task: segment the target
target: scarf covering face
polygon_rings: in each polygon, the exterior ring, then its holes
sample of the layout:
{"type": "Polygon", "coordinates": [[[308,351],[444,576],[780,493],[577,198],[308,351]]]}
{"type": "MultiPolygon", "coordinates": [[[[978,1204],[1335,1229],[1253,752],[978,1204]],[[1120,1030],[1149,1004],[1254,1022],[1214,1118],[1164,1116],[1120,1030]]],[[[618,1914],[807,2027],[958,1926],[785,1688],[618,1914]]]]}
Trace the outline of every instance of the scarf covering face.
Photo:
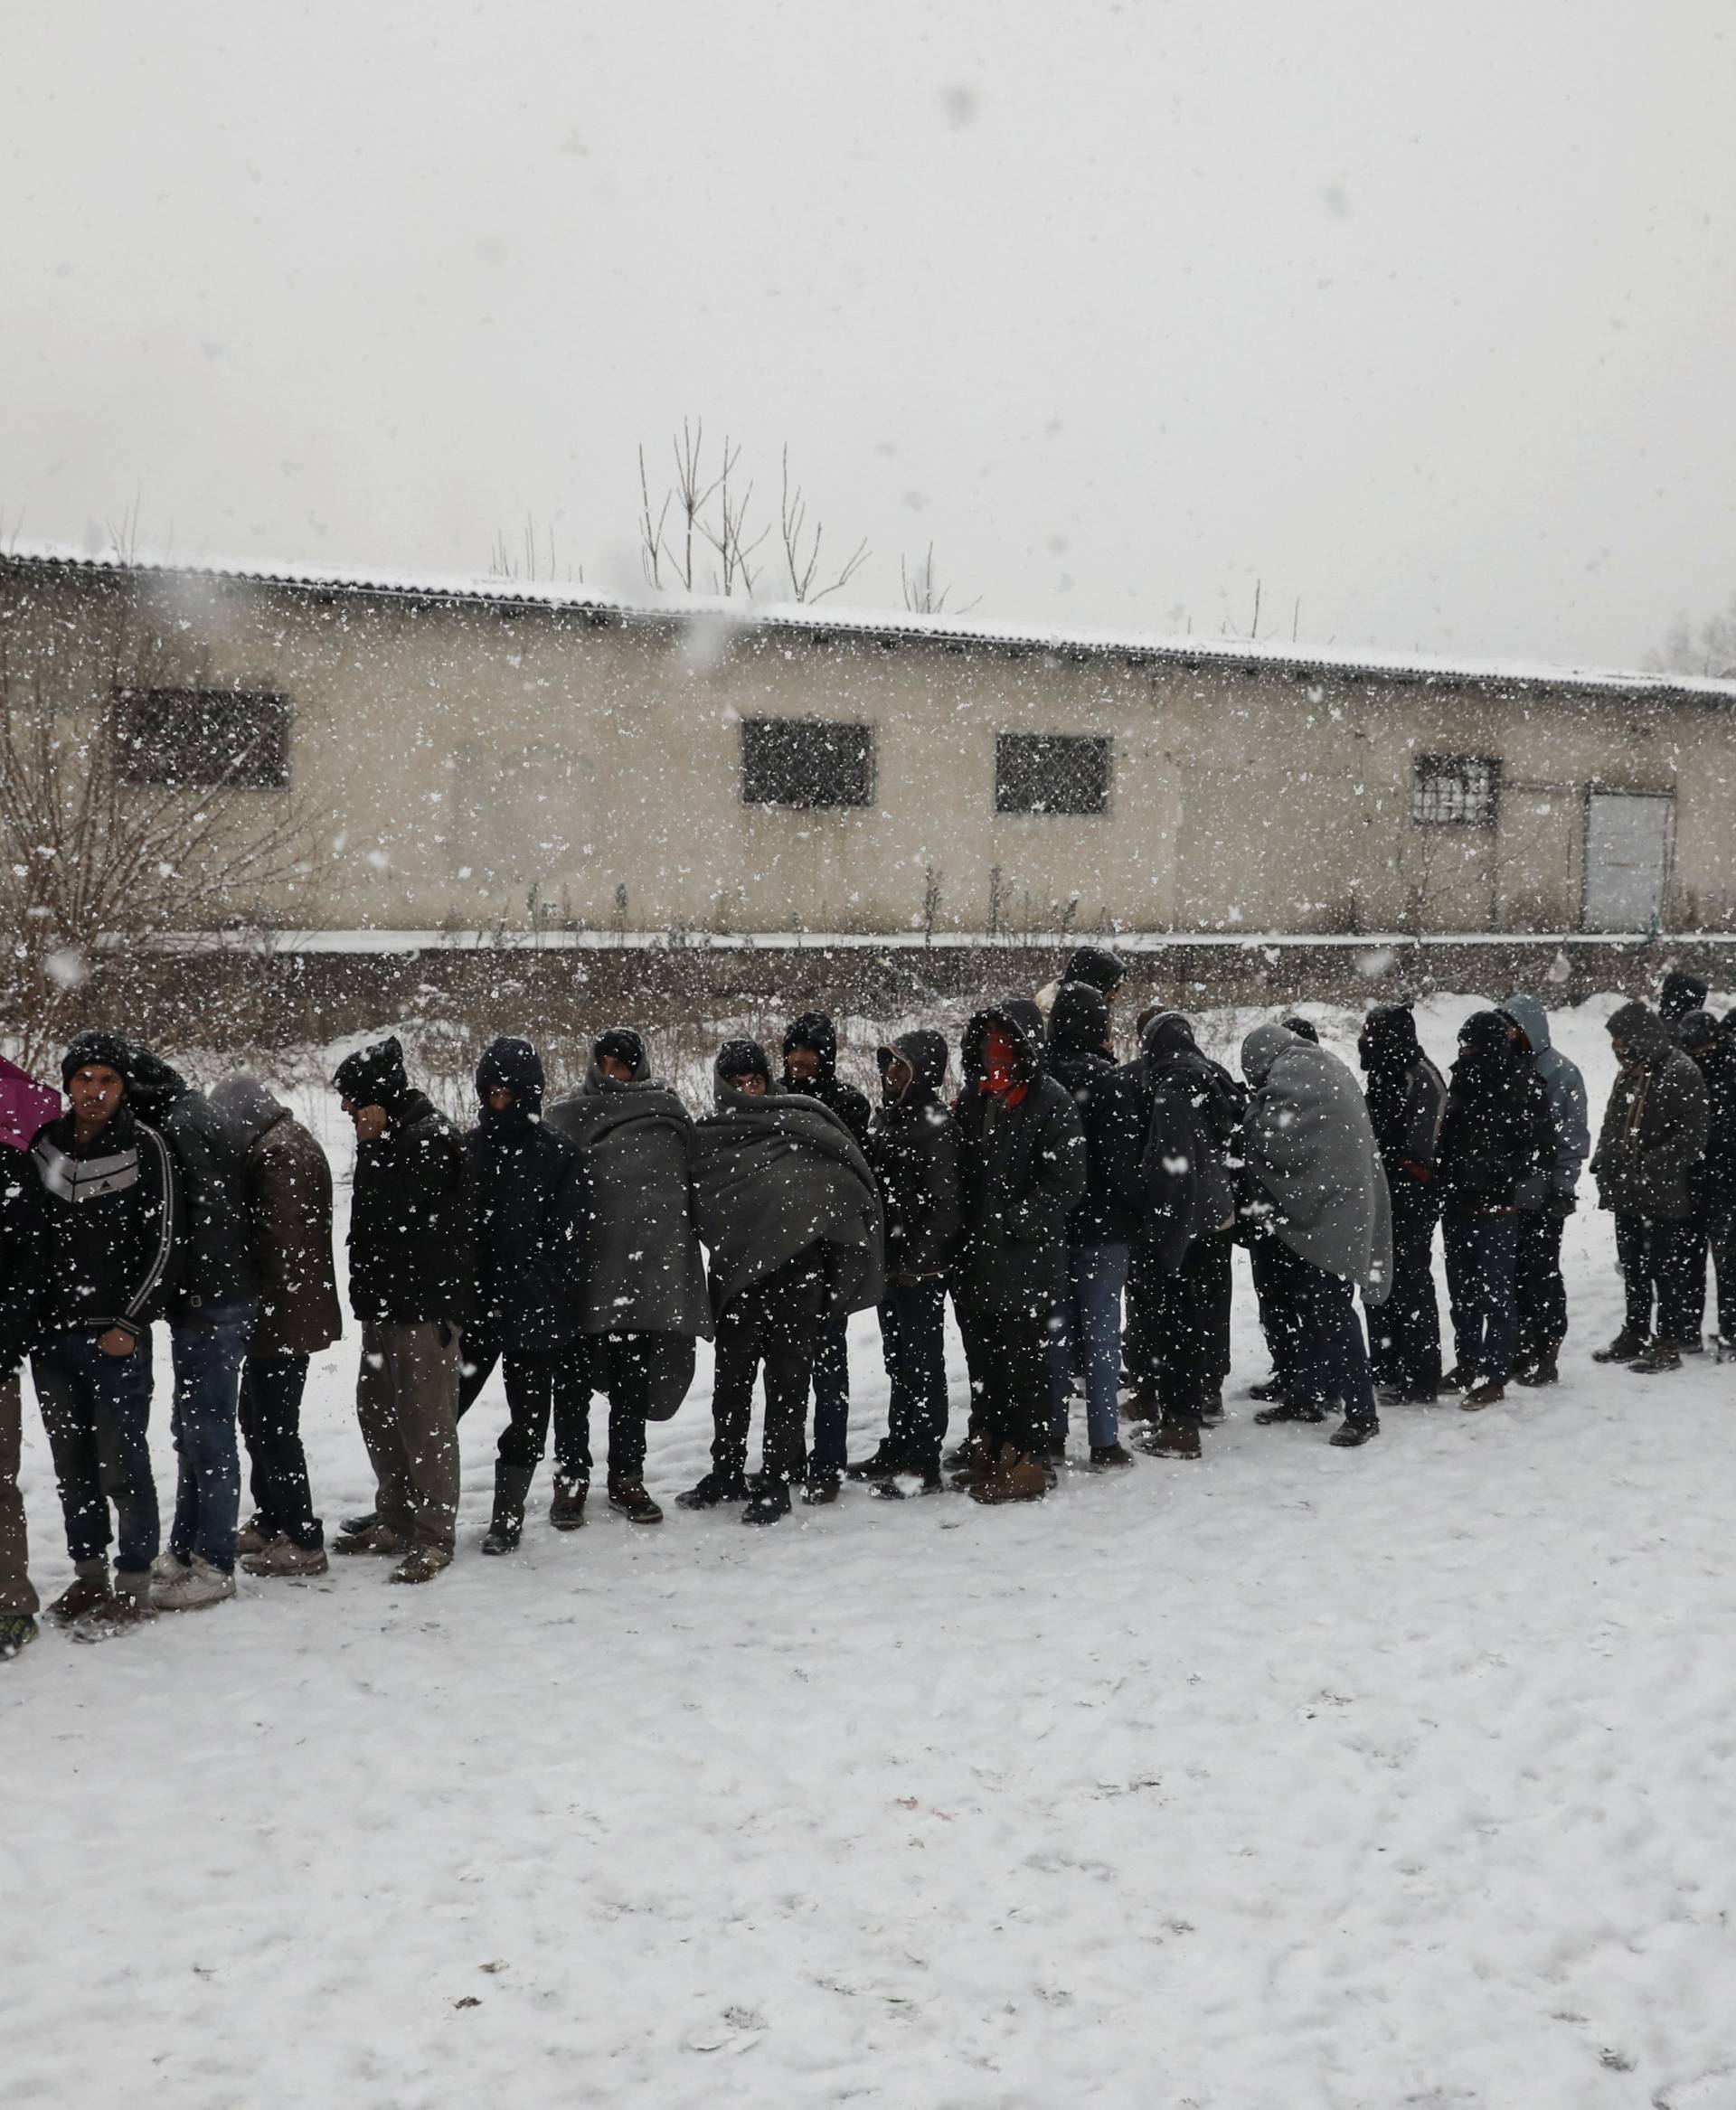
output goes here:
{"type": "Polygon", "coordinates": [[[1245,1157],[1258,1192],[1270,1204],[1272,1229],[1297,1257],[1359,1286],[1368,1304],[1383,1303],[1392,1284],[1391,1200],[1363,1092],[1350,1070],[1337,1058],[1277,1024],[1259,1027],[1243,1041],[1242,1068],[1252,1092],[1244,1124],[1245,1157]]]}

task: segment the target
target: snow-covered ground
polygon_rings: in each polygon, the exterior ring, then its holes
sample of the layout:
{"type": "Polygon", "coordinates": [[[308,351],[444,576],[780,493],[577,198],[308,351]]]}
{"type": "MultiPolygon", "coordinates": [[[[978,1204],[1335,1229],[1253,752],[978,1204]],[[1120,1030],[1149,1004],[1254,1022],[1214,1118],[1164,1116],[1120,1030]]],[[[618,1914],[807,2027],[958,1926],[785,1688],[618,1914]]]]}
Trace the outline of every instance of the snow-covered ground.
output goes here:
{"type": "MultiPolygon", "coordinates": [[[[1052,2110],[1080,2103],[1205,2109],[1736,2110],[1736,1954],[1728,1862],[1736,1814],[1730,1675],[1736,1634],[1736,1364],[1646,1382],[1589,1362],[1620,1312],[1609,1220],[1588,1209],[1568,1227],[1573,1327],[1561,1388],[1471,1418],[1452,1405],[1389,1412],[1377,1445],[1339,1454],[1318,1429],[1255,1429],[1243,1388],[1265,1368],[1241,1281],[1231,1419],[1202,1465],[1071,1474],[1041,1509],[986,1512],[957,1497],[886,1505],[862,1492],[758,1534],[727,1513],[639,1531],[605,1514],[567,1538],[535,1521],[514,1559],[479,1559],[501,1404],[492,1392],[468,1421],[460,1560],[428,1589],[392,1589],[376,1563],[341,1563],[316,1585],[244,1583],[239,1603],[91,1648],[51,1634],[0,1675],[0,2101],[6,2105],[476,2106],[871,2104],[938,2110],[1052,2110]]],[[[369,1498],[350,1406],[354,1341],[319,1361],[307,1415],[316,1492],[329,1522],[369,1498]]],[[[701,1471],[709,1432],[705,1376],[652,1444],[648,1480],[666,1498],[701,1471]]],[[[24,1479],[44,1595],[68,1578],[44,1446],[29,1408],[24,1479]]],[[[853,1326],[855,1446],[882,1427],[885,1389],[871,1318],[853,1326]]],[[[1600,1105],[1610,1074],[1603,1001],[1557,1019],[1600,1105]]],[[[1422,1014],[1439,1060],[1473,1000],[1438,999],[1422,1014]]],[[[165,1408],[156,1430],[162,1488],[174,1483],[165,1408]]]]}

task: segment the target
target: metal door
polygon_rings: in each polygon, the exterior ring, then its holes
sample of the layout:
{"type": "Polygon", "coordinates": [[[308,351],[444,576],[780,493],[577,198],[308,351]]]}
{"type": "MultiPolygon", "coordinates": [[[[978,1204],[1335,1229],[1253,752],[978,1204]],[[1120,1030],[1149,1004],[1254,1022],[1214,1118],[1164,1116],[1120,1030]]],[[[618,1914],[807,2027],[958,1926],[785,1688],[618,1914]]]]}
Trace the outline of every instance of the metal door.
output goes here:
{"type": "Polygon", "coordinates": [[[1674,803],[1670,795],[1590,793],[1587,811],[1582,926],[1588,932],[1649,932],[1660,928],[1668,864],[1674,803]]]}

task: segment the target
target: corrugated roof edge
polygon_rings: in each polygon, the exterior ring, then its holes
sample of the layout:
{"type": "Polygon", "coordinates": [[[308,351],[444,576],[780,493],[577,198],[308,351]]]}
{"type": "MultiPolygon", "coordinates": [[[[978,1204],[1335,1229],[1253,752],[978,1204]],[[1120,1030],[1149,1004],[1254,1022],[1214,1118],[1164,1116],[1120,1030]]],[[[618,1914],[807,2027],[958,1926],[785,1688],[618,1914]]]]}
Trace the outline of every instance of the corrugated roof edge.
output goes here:
{"type": "Polygon", "coordinates": [[[1509,685],[1564,691],[1603,690],[1669,700],[1736,704],[1736,680],[1401,655],[1379,650],[1303,649],[1251,640],[1158,636],[962,621],[958,618],[684,597],[637,603],[567,584],[464,577],[396,576],[373,570],[93,555],[61,546],[14,544],[0,551],[0,570],[61,570],[236,581],[301,590],[593,612],[626,622],[658,624],[706,618],[747,629],[898,639],[1008,651],[1032,651],[1236,669],[1509,685]]]}

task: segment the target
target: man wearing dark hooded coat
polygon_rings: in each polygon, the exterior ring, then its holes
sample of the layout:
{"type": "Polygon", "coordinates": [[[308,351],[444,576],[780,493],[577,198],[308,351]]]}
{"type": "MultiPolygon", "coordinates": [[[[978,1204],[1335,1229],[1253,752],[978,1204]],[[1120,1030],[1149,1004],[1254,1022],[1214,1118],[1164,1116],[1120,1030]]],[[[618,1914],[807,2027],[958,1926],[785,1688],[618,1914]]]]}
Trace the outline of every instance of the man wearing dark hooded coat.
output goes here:
{"type": "Polygon", "coordinates": [[[952,1113],[941,1097],[948,1068],[948,1042],[939,1031],[919,1029],[878,1050],[882,1099],[871,1125],[867,1155],[881,1188],[884,1211],[887,1284],[879,1314],[890,1395],[887,1436],[872,1455],[847,1468],[851,1479],[874,1482],[888,1499],[900,1497],[899,1475],[920,1477],[924,1493],[941,1486],[941,1453],[949,1416],[943,1326],[947,1280],[961,1229],[957,1139],[952,1113]]]}
{"type": "MultiPolygon", "coordinates": [[[[1680,968],[1671,968],[1662,978],[1657,1005],[1658,1013],[1680,1045],[1684,1021],[1705,1007],[1711,989],[1707,980],[1680,968]]],[[[1703,1333],[1706,1304],[1707,1246],[1696,1229],[1690,1233],[1682,1259],[1688,1288],[1686,1308],[1692,1322],[1691,1330],[1678,1344],[1680,1352],[1695,1353],[1703,1352],[1703,1333]]]]}
{"type": "Polygon", "coordinates": [[[324,1573],[328,1566],[321,1519],[315,1513],[300,1428],[301,1407],[312,1354],[336,1342],[343,1332],[333,1249],[333,1182],[322,1145],[256,1076],[241,1071],[221,1081],[211,1093],[212,1105],[245,1143],[244,1187],[251,1255],[261,1284],[259,1311],[241,1376],[239,1427],[250,1458],[250,1484],[255,1514],[236,1538],[243,1568],[258,1577],[306,1577],[324,1573]]]}
{"type": "Polygon", "coordinates": [[[1437,1151],[1447,1097],[1446,1083],[1421,1048],[1409,1003],[1376,1005],[1367,1015],[1358,1042],[1369,1115],[1389,1188],[1392,1218],[1393,1270],[1389,1297],[1367,1314],[1371,1371],[1383,1404],[1431,1403],[1438,1398],[1442,1374],[1439,1317],[1432,1261],[1434,1233],[1439,1212],[1439,1192],[1434,1182],[1437,1151]]]}
{"type": "Polygon", "coordinates": [[[1014,1000],[976,1013],[966,1029],[960,1057],[965,1087],[957,1108],[964,1225],[953,1295],[969,1362],[974,1404],[971,1449],[962,1479],[975,1499],[990,1504],[1042,1499],[1049,1486],[1043,1456],[1048,1418],[1048,1343],[1052,1313],[1066,1285],[1066,1227],[1088,1184],[1086,1139],[1071,1095],[1045,1070],[1039,1013],[1029,1000],[1014,1000]]]}
{"type": "Polygon", "coordinates": [[[1656,1014],[1678,1039],[1681,1023],[1691,1014],[1704,1008],[1709,994],[1708,981],[1684,970],[1672,968],[1662,978],[1656,1014]]]}
{"type": "MultiPolygon", "coordinates": [[[[813,1441],[808,1467],[809,1493],[816,1499],[835,1499],[846,1461],[849,1402],[847,1320],[838,1314],[823,1320],[816,1347],[812,1378],[814,1399],[813,1441]]],[[[783,1038],[783,1090],[815,1097],[841,1118],[861,1149],[866,1150],[872,1110],[865,1096],[837,1075],[837,1040],[833,1020],[825,1013],[810,1012],[792,1021],[783,1038]]]]}
{"type": "Polygon", "coordinates": [[[1692,1233],[1702,1254],[1708,1254],[1715,1272],[1718,1347],[1722,1357],[1736,1350],[1736,1039],[1705,1010],[1688,1013],[1677,1027],[1680,1044],[1699,1068],[1705,1083],[1708,1103],[1708,1127],[1704,1154],[1691,1173],[1692,1233]]]}
{"type": "Polygon", "coordinates": [[[642,1036],[631,1028],[617,1027],[597,1038],[583,1085],[549,1108],[547,1125],[578,1147],[584,1163],[589,1212],[580,1311],[587,1353],[581,1380],[556,1395],[557,1453],[590,1461],[589,1414],[591,1391],[601,1391],[609,1400],[609,1503],[618,1513],[642,1525],[661,1522],[664,1512],[644,1486],[647,1422],[670,1419],[687,1395],[694,1374],[696,1338],[712,1338],[713,1327],[698,1234],[693,1183],[696,1139],[693,1121],[674,1090],[654,1076],[642,1036]]]}
{"type": "Polygon", "coordinates": [[[1126,963],[1109,948],[1087,945],[1076,948],[1066,962],[1059,977],[1038,991],[1035,1002],[1045,1031],[1060,989],[1071,985],[1086,984],[1100,992],[1111,1018],[1127,975],[1126,963]]]}
{"type": "MultiPolygon", "coordinates": [[[[580,1290],[588,1215],[582,1163],[573,1145],[542,1121],[545,1073],[538,1052],[528,1041],[500,1037],[483,1053],[475,1076],[480,1119],[463,1139],[476,1237],[476,1291],[473,1319],[463,1328],[460,1416],[473,1404],[498,1361],[501,1364],[510,1418],[498,1438],[493,1512],[481,1550],[493,1556],[513,1552],[520,1545],[526,1503],[561,1392],[569,1384],[583,1385],[580,1290]]],[[[582,1507],[589,1486],[589,1458],[557,1455],[557,1505],[582,1507]]]]}
{"type": "Polygon", "coordinates": [[[1392,1265],[1391,1201],[1365,1102],[1350,1071],[1336,1058],[1279,1024],[1257,1027],[1242,1043],[1242,1069],[1251,1091],[1242,1132],[1247,1176],[1244,1212],[1260,1240],[1290,1337],[1285,1353],[1287,1397],[1256,1415],[1257,1423],[1323,1420],[1334,1401],[1343,1401],[1346,1419],[1330,1441],[1340,1448],[1359,1446],[1378,1433],[1379,1425],[1363,1333],[1355,1315],[1354,1290],[1360,1286],[1366,1305],[1379,1305],[1390,1289],[1392,1265]]]}
{"type": "Polygon", "coordinates": [[[1546,1007],[1536,996],[1515,994],[1502,1006],[1544,1088],[1555,1129],[1555,1148],[1547,1199],[1542,1210],[1521,1215],[1514,1276],[1519,1330],[1514,1374],[1521,1386],[1538,1387],[1559,1382],[1558,1360],[1568,1332],[1568,1306],[1560,1256],[1566,1220],[1576,1210],[1579,1176],[1590,1149],[1586,1088],[1579,1068],[1552,1045],[1546,1007]]]}
{"type": "Polygon", "coordinates": [[[1465,1410],[1478,1410],[1500,1402],[1512,1371],[1519,1332],[1514,1276],[1520,1221],[1545,1206],[1555,1154],[1555,1129],[1543,1086],[1505,1013],[1480,1011],[1461,1026],[1438,1153],[1437,1175],[1455,1351],[1455,1367],[1442,1381],[1461,1392],[1465,1410]]]}
{"type": "MultiPolygon", "coordinates": [[[[701,1237],[710,1255],[711,1295],[717,1326],[712,1470],[677,1502],[695,1510],[745,1500],[744,1522],[771,1524],[790,1512],[790,1485],[804,1475],[807,1399],[821,1323],[879,1303],[884,1287],[883,1228],[878,1189],[867,1162],[843,1119],[814,1098],[772,1089],[769,1060],[756,1041],[725,1043],[713,1064],[715,1113],[696,1124],[695,1185],[701,1237]],[[761,1472],[750,1484],[745,1472],[754,1377],[763,1364],[766,1399],[761,1472]]],[[[831,1498],[822,1484],[816,1497],[831,1498]]]]}
{"type": "Polygon", "coordinates": [[[1622,1330],[1606,1348],[1594,1352],[1595,1361],[1626,1363],[1643,1375],[1679,1371],[1682,1345],[1694,1335],[1693,1173],[1705,1149],[1709,1125],[1707,1088],[1700,1069],[1677,1043],[1667,1022],[1637,1001],[1620,1006],[1606,1023],[1619,1067],[1590,1166],[1599,1187],[1600,1205],[1614,1214],[1618,1255],[1624,1279],[1626,1313],[1622,1330]]]}

